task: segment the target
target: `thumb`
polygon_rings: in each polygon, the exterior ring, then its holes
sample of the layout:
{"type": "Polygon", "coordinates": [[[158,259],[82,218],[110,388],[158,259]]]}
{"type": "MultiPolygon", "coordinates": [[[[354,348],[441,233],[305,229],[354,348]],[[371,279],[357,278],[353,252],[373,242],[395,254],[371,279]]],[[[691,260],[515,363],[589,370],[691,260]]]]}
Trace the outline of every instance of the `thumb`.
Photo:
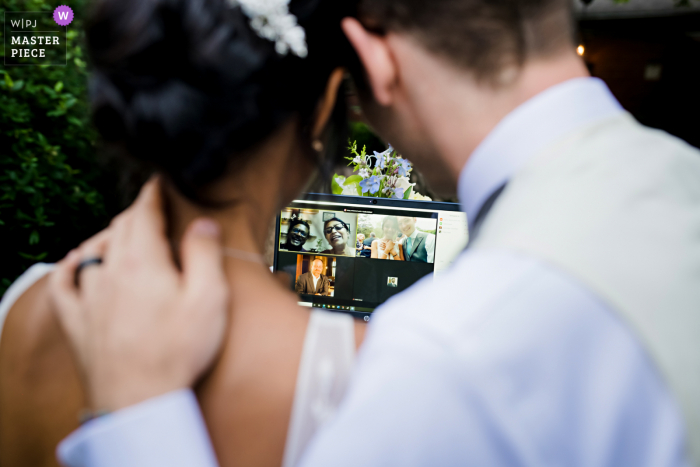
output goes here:
{"type": "Polygon", "coordinates": [[[192,222],[188,228],[182,240],[180,252],[183,272],[184,288],[187,295],[199,297],[219,297],[227,293],[227,286],[223,266],[223,250],[221,242],[221,230],[219,225],[216,221],[206,218],[199,218],[192,222]]]}
{"type": "Polygon", "coordinates": [[[77,289],[75,285],[75,273],[80,261],[80,256],[77,251],[73,250],[61,261],[57,263],[56,268],[50,276],[48,284],[51,299],[60,324],[80,358],[80,344],[85,337],[85,318],[77,289]]]}

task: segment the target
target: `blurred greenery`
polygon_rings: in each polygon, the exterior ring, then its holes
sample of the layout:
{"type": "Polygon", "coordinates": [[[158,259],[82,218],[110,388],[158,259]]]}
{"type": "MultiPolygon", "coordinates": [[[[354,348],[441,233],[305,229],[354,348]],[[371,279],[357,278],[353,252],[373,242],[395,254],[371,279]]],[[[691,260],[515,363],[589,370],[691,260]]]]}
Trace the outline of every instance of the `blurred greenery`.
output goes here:
{"type": "MultiPolygon", "coordinates": [[[[105,176],[95,160],[96,133],[90,124],[87,100],[87,76],[84,52],[84,35],[81,26],[86,0],[71,1],[76,18],[67,28],[68,66],[0,66],[0,240],[0,296],[23,270],[38,261],[57,261],[69,250],[107,224],[109,218],[101,188],[106,187],[105,176]]],[[[38,0],[4,0],[0,11],[52,11],[62,2],[38,0]]],[[[54,21],[47,14],[46,21],[54,21]]]]}
{"type": "Polygon", "coordinates": [[[389,146],[385,142],[380,139],[367,124],[361,121],[350,121],[350,130],[349,141],[356,141],[357,147],[361,148],[365,145],[370,153],[375,150],[381,152],[389,146]]]}
{"type": "MultiPolygon", "coordinates": [[[[67,28],[67,66],[13,66],[0,64],[0,242],[0,296],[26,268],[39,261],[53,262],[103,227],[131,195],[116,194],[117,178],[97,162],[97,134],[90,123],[87,94],[88,74],[82,25],[88,0],[74,0],[69,5],[74,11],[74,20],[67,28]]],[[[54,26],[50,13],[58,6],[66,3],[59,0],[3,0],[0,12],[43,11],[48,13],[43,20],[54,26]]],[[[368,147],[379,149],[386,146],[365,123],[352,122],[349,137],[368,147]]]]}

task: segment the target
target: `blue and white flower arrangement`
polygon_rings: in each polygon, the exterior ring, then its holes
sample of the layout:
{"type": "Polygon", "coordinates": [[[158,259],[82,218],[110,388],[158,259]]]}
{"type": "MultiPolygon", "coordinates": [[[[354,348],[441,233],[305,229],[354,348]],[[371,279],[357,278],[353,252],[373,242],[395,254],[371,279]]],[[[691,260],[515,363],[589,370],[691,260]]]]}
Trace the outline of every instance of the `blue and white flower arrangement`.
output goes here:
{"type": "Polygon", "coordinates": [[[336,194],[385,198],[404,199],[432,200],[428,197],[422,195],[414,190],[415,183],[410,183],[410,175],[413,169],[410,161],[401,157],[391,146],[383,152],[374,151],[372,155],[367,155],[365,146],[358,152],[356,140],[348,148],[351,154],[345,158],[350,161],[348,166],[354,166],[353,171],[357,173],[347,177],[335,174],[332,181],[332,193],[336,194]]]}

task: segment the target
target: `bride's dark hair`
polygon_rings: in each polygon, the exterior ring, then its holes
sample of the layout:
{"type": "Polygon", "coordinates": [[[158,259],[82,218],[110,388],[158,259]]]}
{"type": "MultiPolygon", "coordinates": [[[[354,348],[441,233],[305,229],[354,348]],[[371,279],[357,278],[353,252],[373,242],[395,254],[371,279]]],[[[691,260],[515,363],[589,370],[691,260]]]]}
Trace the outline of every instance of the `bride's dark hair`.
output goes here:
{"type": "MultiPolygon", "coordinates": [[[[231,165],[244,163],[241,153],[261,141],[295,114],[300,116],[303,137],[307,140],[310,120],[333,69],[342,65],[353,71],[359,68],[357,58],[340,28],[341,18],[356,15],[355,0],[291,0],[290,9],[306,32],[308,57],[300,58],[292,54],[281,56],[276,52],[274,43],[258,36],[249,26],[249,18],[226,0],[96,0],[87,26],[87,41],[93,68],[90,90],[94,122],[105,142],[117,145],[133,158],[150,164],[170,177],[184,194],[196,200],[198,190],[221,176],[231,165]]],[[[344,96],[340,96],[334,117],[344,117],[344,96]]]]}

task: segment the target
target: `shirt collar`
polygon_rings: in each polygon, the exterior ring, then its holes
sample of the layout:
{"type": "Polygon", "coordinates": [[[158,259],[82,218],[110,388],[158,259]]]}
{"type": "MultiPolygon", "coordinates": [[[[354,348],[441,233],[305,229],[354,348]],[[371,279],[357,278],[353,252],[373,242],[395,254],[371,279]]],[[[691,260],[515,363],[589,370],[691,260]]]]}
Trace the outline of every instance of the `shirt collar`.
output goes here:
{"type": "Polygon", "coordinates": [[[415,239],[417,237],[418,231],[415,227],[414,230],[412,234],[407,237],[411,238],[412,240],[415,239]]]}
{"type": "Polygon", "coordinates": [[[624,111],[602,80],[595,78],[575,78],[556,85],[549,88],[522,104],[503,118],[472,153],[460,175],[458,186],[458,193],[462,208],[466,213],[470,228],[480,208],[490,195],[501,186],[534,155],[576,129],[602,119],[611,117],[624,111]]]}

